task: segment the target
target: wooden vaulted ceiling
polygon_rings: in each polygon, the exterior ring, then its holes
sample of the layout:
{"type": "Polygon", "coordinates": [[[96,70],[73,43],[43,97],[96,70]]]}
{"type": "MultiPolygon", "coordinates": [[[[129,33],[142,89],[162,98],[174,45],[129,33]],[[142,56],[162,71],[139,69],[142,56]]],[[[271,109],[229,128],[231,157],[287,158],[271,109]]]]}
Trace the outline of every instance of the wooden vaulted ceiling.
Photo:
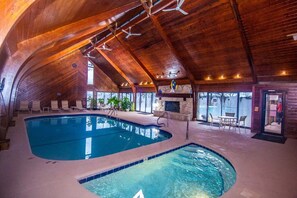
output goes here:
{"type": "Polygon", "coordinates": [[[133,85],[138,85],[142,82],[151,82],[158,84],[164,81],[156,76],[164,73],[167,80],[166,74],[178,72],[177,79],[186,79],[193,84],[205,84],[234,82],[235,83],[263,81],[297,80],[297,42],[287,35],[297,32],[297,2],[293,0],[280,1],[276,0],[262,0],[258,1],[240,0],[185,0],[181,8],[188,12],[188,15],[182,15],[179,11],[163,12],[162,9],[176,6],[176,0],[154,0],[151,17],[146,14],[148,10],[140,0],[113,1],[107,0],[74,0],[65,2],[64,0],[37,0],[31,5],[14,25],[1,48],[1,59],[0,64],[2,72],[11,72],[11,69],[5,69],[9,65],[16,68],[13,75],[22,75],[35,70],[31,67],[45,67],[50,62],[80,49],[84,55],[90,53],[90,60],[96,65],[119,86],[127,82],[133,85]],[[125,38],[126,34],[122,33],[121,28],[126,30],[130,25],[133,32],[141,33],[141,36],[125,38]],[[99,50],[99,48],[105,42],[113,51],[99,50]],[[233,79],[236,74],[240,74],[240,79],[233,79]],[[218,80],[223,75],[225,79],[218,80]]]}

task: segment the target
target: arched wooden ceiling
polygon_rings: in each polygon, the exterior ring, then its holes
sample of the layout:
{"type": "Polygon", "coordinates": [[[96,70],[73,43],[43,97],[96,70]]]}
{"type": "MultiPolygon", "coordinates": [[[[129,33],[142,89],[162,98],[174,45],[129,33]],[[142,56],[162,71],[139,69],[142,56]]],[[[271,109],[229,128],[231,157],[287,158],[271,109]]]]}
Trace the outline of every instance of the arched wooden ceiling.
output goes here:
{"type": "Polygon", "coordinates": [[[37,0],[33,1],[28,1],[26,5],[17,7],[10,6],[1,9],[8,13],[7,9],[15,10],[19,18],[11,21],[15,22],[9,34],[9,27],[0,33],[1,38],[6,38],[4,46],[1,50],[1,66],[2,76],[11,76],[10,83],[14,81],[16,76],[22,68],[29,67],[51,61],[51,57],[58,58],[79,49],[83,52],[93,47],[90,43],[90,38],[97,47],[106,42],[114,51],[93,52],[98,59],[92,60],[107,73],[111,76],[116,84],[128,81],[136,85],[142,81],[162,82],[157,78],[157,74],[180,71],[177,79],[189,79],[191,83],[199,84],[241,82],[268,81],[297,80],[297,55],[297,42],[287,35],[297,32],[297,2],[293,0],[279,1],[263,0],[259,1],[237,0],[208,0],[194,1],[186,0],[181,8],[188,12],[186,16],[177,11],[167,12],[162,12],[163,7],[176,7],[176,0],[154,0],[153,16],[148,17],[140,0],[115,1],[103,0],[73,0],[66,3],[62,0],[37,0]],[[125,40],[125,34],[121,34],[121,28],[126,29],[132,25],[132,31],[141,33],[141,37],[131,37],[125,40]],[[113,37],[109,26],[110,22],[114,26],[116,20],[118,24],[117,38],[113,37]],[[121,71],[107,68],[116,64],[121,71]],[[236,74],[240,74],[241,79],[232,79],[236,74]],[[283,70],[287,71],[285,77],[281,74],[283,70]],[[225,80],[217,79],[224,74],[225,80]],[[23,8],[27,10],[22,13],[23,8]],[[208,76],[211,80],[206,80],[208,76]]]}

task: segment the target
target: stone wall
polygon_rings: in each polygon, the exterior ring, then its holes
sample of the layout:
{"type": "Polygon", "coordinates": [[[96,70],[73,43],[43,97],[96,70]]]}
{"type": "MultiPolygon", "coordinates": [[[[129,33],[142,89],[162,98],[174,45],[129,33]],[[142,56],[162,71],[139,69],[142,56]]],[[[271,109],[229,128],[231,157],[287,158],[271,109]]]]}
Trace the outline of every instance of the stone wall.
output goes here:
{"type": "Polygon", "coordinates": [[[160,111],[164,111],[165,109],[165,101],[179,101],[180,103],[180,113],[183,114],[190,114],[190,117],[192,120],[193,116],[193,111],[192,113],[193,105],[193,99],[191,98],[186,98],[186,100],[185,102],[183,98],[164,97],[163,97],[161,99],[157,99],[157,104],[154,110],[160,111]]]}

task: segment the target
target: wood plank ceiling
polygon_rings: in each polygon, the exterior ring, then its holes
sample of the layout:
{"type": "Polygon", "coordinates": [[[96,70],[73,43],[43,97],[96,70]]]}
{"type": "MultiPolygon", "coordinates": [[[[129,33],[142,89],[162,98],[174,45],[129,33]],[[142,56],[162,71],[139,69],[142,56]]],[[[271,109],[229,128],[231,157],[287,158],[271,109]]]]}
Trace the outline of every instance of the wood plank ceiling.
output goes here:
{"type": "MultiPolygon", "coordinates": [[[[204,0],[194,1],[186,0],[181,8],[190,14],[184,15],[177,11],[162,12],[163,7],[176,7],[176,0],[154,0],[154,5],[152,9],[153,17],[149,17],[143,7],[141,2],[137,0],[116,1],[104,0],[81,0],[69,1],[65,7],[65,0],[39,0],[27,10],[6,39],[7,46],[1,50],[1,56],[13,55],[19,48],[19,44],[28,41],[42,42],[36,38],[59,29],[52,44],[43,50],[39,62],[46,58],[47,54],[54,55],[82,41],[81,46],[76,46],[85,54],[93,50],[90,55],[96,58],[89,58],[119,86],[128,82],[136,86],[144,82],[162,83],[159,75],[163,73],[167,79],[166,74],[178,72],[177,79],[187,79],[198,84],[226,83],[233,82],[253,82],[254,75],[259,81],[290,80],[297,80],[297,42],[287,35],[297,33],[297,1],[293,0],[280,1],[274,0],[251,1],[245,0],[204,0]],[[132,26],[132,32],[141,33],[140,37],[132,36],[125,39],[126,35],[121,30],[132,26]],[[105,42],[113,51],[95,50],[93,49],[101,46],[105,42]],[[90,24],[73,25],[87,19],[90,24]],[[116,12],[117,9],[126,7],[126,12],[116,12]],[[96,31],[89,29],[99,27],[96,31]],[[234,80],[237,75],[240,79],[234,80]],[[5,50],[11,52],[5,54],[5,50]],[[62,46],[67,41],[67,45],[62,46]]],[[[6,61],[1,61],[2,68],[6,61]]],[[[34,65],[39,65],[37,60],[34,65]]]]}

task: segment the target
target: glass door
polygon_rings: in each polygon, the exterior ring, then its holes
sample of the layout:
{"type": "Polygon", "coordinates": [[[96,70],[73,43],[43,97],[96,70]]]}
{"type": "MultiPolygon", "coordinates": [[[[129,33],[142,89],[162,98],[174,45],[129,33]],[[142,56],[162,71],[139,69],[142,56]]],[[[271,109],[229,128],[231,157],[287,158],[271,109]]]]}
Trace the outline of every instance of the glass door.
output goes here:
{"type": "Polygon", "coordinates": [[[262,132],[267,133],[271,133],[281,135],[283,135],[284,111],[284,92],[270,91],[264,91],[263,94],[263,101],[262,122],[262,132]]]}

